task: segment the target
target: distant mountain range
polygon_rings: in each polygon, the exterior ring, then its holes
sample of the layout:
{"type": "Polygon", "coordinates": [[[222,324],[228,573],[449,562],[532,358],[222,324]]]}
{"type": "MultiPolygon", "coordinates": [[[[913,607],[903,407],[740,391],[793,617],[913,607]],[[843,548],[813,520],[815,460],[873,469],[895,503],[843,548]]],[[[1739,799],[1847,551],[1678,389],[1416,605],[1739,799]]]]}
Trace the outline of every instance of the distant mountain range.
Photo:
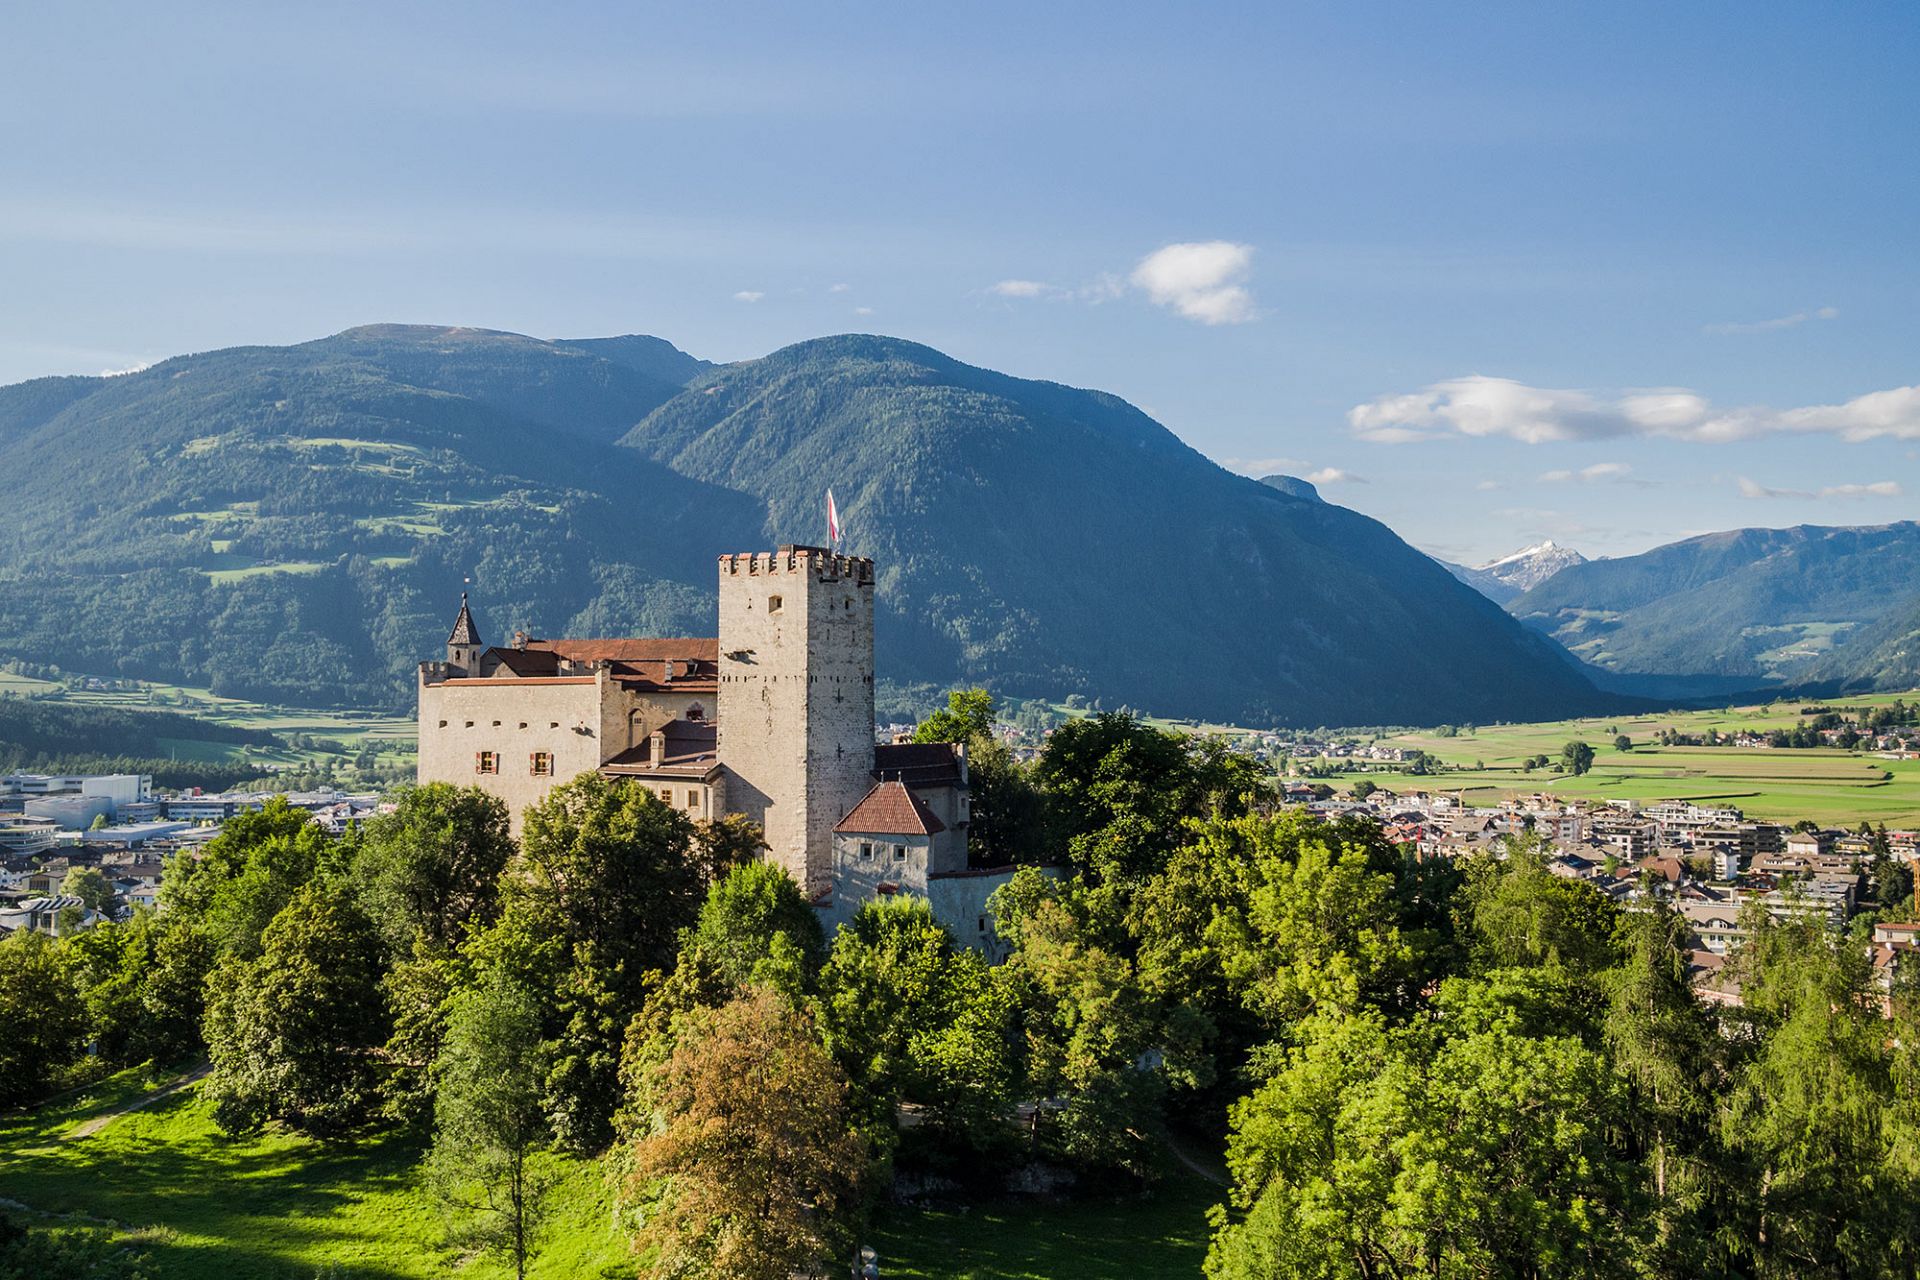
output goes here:
{"type": "Polygon", "coordinates": [[[411,699],[413,662],[437,652],[464,579],[491,634],[711,634],[716,554],[822,537],[821,494],[834,486],[852,551],[879,561],[881,677],[925,689],[974,680],[1018,696],[1086,695],[1172,714],[1276,724],[1426,723],[1552,717],[1609,704],[1564,654],[1371,519],[1285,487],[1228,474],[1116,396],[978,370],[915,343],[870,336],[825,337],[735,365],[710,366],[653,337],[549,341],[473,329],[374,326],[287,348],[248,347],[175,358],[129,376],[45,379],[1,389],[0,653],[81,671],[174,680],[272,700],[404,707],[411,699]]]}
{"type": "Polygon", "coordinates": [[[1691,681],[1696,691],[1810,682],[1855,688],[1908,688],[1920,683],[1914,636],[1920,629],[1920,524],[1905,522],[1882,526],[1745,529],[1694,537],[1634,556],[1572,564],[1507,603],[1514,615],[1558,640],[1580,658],[1618,676],[1660,676],[1669,693],[1682,690],[1675,680],[1691,681]]]}
{"type": "Polygon", "coordinates": [[[1479,566],[1469,567],[1445,561],[1440,561],[1454,576],[1496,602],[1504,605],[1568,567],[1588,563],[1580,552],[1548,540],[1479,566]]]}

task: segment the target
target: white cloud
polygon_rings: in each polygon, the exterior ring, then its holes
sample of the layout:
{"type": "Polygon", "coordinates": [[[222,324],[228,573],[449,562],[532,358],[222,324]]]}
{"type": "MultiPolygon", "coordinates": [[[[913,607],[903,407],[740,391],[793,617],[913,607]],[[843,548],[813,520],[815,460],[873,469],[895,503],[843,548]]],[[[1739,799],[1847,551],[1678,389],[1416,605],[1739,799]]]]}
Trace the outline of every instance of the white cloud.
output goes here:
{"type": "Polygon", "coordinates": [[[848,292],[852,286],[845,283],[835,283],[829,287],[828,292],[831,294],[838,294],[848,292]]]}
{"type": "Polygon", "coordinates": [[[1607,393],[1533,387],[1511,379],[1472,375],[1436,383],[1418,392],[1380,397],[1350,410],[1347,419],[1356,436],[1378,443],[1406,443],[1449,436],[1504,437],[1528,443],[1637,437],[1665,437],[1701,443],[1730,443],[1776,434],[1827,434],[1853,443],[1877,438],[1920,439],[1920,385],[1868,393],[1840,404],[1781,409],[1759,406],[1719,409],[1700,394],[1683,388],[1650,388],[1607,393]]]}
{"type": "Polygon", "coordinates": [[[1811,320],[1832,320],[1838,317],[1838,308],[1826,306],[1810,311],[1804,311],[1764,320],[1748,322],[1728,322],[1703,325],[1703,332],[1718,335],[1733,335],[1766,332],[1797,327],[1811,320]]]}
{"type": "Polygon", "coordinates": [[[1902,496],[1903,489],[1899,483],[1891,480],[1863,483],[1848,483],[1826,486],[1816,490],[1787,489],[1764,486],[1747,477],[1738,477],[1738,486],[1742,496],[1749,499],[1780,499],[1823,500],[1902,496]]]}
{"type": "Polygon", "coordinates": [[[737,291],[733,296],[734,300],[749,303],[756,303],[763,299],[765,295],[763,291],[751,290],[737,291]]]}
{"type": "Polygon", "coordinates": [[[1012,299],[1029,299],[1052,295],[1062,291],[1051,285],[1043,282],[1024,279],[1007,279],[999,282],[989,287],[988,292],[1000,297],[1012,299]]]}
{"type": "Polygon", "coordinates": [[[1225,241],[1168,244],[1143,258],[1130,275],[1131,283],[1145,291],[1153,302],[1208,325],[1245,323],[1257,317],[1252,296],[1244,284],[1251,267],[1253,247],[1225,241]]]}
{"type": "Polygon", "coordinates": [[[104,369],[99,372],[100,377],[107,378],[124,376],[141,372],[151,367],[156,362],[152,360],[145,360],[127,367],[104,369]]]}
{"type": "Polygon", "coordinates": [[[1547,483],[1562,483],[1574,481],[1589,483],[1624,480],[1633,470],[1628,464],[1616,462],[1601,462],[1577,470],[1561,469],[1548,471],[1538,477],[1539,481],[1547,483]]]}
{"type": "Polygon", "coordinates": [[[1303,478],[1315,485],[1346,483],[1367,483],[1363,477],[1336,467],[1326,467],[1311,472],[1303,478]]]}
{"type": "Polygon", "coordinates": [[[869,306],[861,306],[854,309],[854,314],[862,316],[868,316],[874,314],[874,309],[869,306]]]}

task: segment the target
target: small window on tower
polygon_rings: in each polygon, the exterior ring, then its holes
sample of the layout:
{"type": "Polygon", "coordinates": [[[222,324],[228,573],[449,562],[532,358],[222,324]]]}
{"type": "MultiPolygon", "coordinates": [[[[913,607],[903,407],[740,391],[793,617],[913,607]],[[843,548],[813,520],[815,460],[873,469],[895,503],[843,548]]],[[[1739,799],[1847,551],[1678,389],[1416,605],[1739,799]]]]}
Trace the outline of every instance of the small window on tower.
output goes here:
{"type": "Polygon", "coordinates": [[[491,751],[483,751],[476,754],[476,774],[498,774],[498,753],[491,751]]]}
{"type": "Polygon", "coordinates": [[[777,595],[769,596],[768,605],[769,612],[780,612],[783,606],[783,598],[777,595]]]}
{"type": "Polygon", "coordinates": [[[534,776],[551,776],[553,772],[553,761],[551,753],[545,752],[533,752],[530,757],[530,774],[534,776]]]}

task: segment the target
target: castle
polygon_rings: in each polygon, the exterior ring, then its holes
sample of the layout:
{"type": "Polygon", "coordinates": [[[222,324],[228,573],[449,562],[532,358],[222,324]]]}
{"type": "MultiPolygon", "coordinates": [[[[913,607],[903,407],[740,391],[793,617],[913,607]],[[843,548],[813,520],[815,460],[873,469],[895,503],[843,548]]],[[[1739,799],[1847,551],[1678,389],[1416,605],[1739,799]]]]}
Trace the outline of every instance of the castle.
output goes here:
{"type": "Polygon", "coordinates": [[[832,926],[873,897],[907,892],[925,898],[964,944],[996,950],[984,902],[1011,869],[973,870],[968,866],[969,782],[965,746],[876,742],[874,710],[874,568],[872,560],[792,544],[772,553],[722,555],[718,561],[719,637],[708,639],[538,639],[518,632],[508,647],[486,646],[464,594],[443,660],[420,664],[418,780],[479,786],[506,802],[517,835],[523,813],[558,784],[590,770],[650,788],[693,820],[741,814],[762,827],[770,858],[786,870],[832,926]]]}

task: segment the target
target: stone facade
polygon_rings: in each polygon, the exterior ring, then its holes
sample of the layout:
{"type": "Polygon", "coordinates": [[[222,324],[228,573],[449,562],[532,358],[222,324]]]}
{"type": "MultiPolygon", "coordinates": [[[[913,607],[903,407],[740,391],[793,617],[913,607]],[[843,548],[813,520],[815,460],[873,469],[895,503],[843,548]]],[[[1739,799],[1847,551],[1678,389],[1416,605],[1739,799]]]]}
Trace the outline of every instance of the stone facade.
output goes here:
{"type": "Polygon", "coordinates": [[[808,895],[817,900],[832,891],[832,830],[874,784],[874,577],[872,560],[834,555],[816,548],[784,547],[777,553],[727,556],[719,561],[719,754],[729,777],[729,805],[763,826],[771,858],[785,867],[808,895]]]}

